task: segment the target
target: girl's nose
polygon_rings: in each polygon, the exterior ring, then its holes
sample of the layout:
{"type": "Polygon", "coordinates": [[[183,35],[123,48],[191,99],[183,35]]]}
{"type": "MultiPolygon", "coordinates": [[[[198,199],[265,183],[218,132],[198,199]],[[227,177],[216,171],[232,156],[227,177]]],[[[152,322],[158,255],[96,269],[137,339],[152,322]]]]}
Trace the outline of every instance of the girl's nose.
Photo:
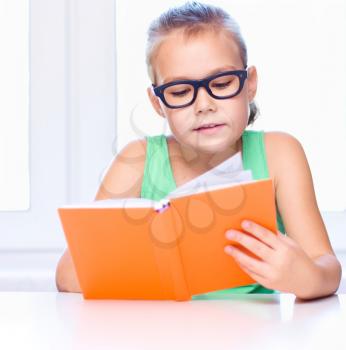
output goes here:
{"type": "Polygon", "coordinates": [[[216,109],[216,103],[215,99],[211,96],[209,94],[205,88],[206,87],[200,87],[198,90],[195,102],[194,103],[195,113],[198,114],[204,113],[210,111],[215,111],[216,109]]]}

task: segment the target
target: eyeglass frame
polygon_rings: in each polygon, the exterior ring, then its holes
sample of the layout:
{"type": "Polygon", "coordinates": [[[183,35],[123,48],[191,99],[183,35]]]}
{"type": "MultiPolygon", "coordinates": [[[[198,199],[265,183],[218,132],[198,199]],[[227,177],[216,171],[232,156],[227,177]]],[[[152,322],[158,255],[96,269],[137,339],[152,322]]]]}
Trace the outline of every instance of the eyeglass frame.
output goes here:
{"type": "Polygon", "coordinates": [[[155,95],[160,98],[163,103],[166,107],[174,109],[186,107],[192,105],[195,101],[197,97],[198,91],[200,87],[204,87],[210,96],[216,99],[228,99],[234,97],[239,94],[242,90],[245,82],[248,76],[247,67],[243,68],[245,69],[239,70],[233,70],[221,72],[207,77],[203,79],[197,80],[178,80],[166,83],[159,86],[152,84],[152,87],[155,95]],[[181,84],[188,84],[193,86],[194,92],[192,100],[188,103],[184,104],[180,106],[173,106],[169,104],[166,100],[164,96],[164,91],[167,87],[174,86],[181,84]],[[213,94],[209,86],[210,81],[222,76],[226,76],[229,75],[234,75],[238,76],[239,80],[239,86],[238,90],[234,93],[230,95],[226,96],[217,96],[213,94]]]}

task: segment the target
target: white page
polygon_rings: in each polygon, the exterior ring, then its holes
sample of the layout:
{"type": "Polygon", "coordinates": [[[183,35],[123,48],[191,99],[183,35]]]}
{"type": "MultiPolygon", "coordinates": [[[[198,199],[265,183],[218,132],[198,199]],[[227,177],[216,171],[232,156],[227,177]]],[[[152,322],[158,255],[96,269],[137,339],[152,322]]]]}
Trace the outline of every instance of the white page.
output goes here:
{"type": "Polygon", "coordinates": [[[226,187],[232,184],[236,185],[240,183],[248,182],[252,181],[252,174],[250,170],[246,170],[248,171],[244,171],[231,174],[227,173],[221,173],[215,174],[215,173],[204,175],[204,174],[195,179],[194,179],[183,185],[178,187],[178,188],[167,195],[170,198],[179,197],[190,194],[200,192],[206,191],[217,188],[219,187],[217,186],[226,187]]]}
{"type": "Polygon", "coordinates": [[[186,183],[178,187],[167,196],[171,198],[192,193],[194,193],[202,188],[206,191],[212,186],[220,184],[228,184],[246,182],[250,181],[253,179],[251,170],[243,170],[241,152],[238,152],[233,156],[223,162],[217,166],[186,183]]]}
{"type": "Polygon", "coordinates": [[[144,198],[130,197],[132,198],[119,198],[99,200],[87,203],[79,203],[71,204],[60,206],[60,208],[147,208],[154,207],[157,201],[152,200],[144,198]]]}

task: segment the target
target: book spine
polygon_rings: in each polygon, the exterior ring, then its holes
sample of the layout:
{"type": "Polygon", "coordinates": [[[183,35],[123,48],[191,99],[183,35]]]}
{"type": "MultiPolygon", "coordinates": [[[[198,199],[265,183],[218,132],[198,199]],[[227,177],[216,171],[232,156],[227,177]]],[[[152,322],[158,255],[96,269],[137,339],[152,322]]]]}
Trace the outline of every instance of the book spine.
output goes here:
{"type": "Polygon", "coordinates": [[[179,239],[182,237],[184,228],[181,224],[179,227],[179,216],[180,216],[175,207],[171,205],[168,202],[155,209],[158,214],[154,216],[150,226],[152,238],[153,238],[153,247],[162,286],[163,293],[167,298],[177,300],[188,300],[192,298],[186,282],[184,268],[179,247],[179,239]]]}

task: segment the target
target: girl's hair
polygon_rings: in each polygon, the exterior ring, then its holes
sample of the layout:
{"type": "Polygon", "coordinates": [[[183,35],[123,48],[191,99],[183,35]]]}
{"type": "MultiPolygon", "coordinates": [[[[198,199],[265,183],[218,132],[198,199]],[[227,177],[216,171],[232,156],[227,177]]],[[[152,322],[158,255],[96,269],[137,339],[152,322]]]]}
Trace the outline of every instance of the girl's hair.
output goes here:
{"type": "MultiPolygon", "coordinates": [[[[241,59],[244,67],[247,67],[247,48],[237,23],[227,12],[220,8],[212,5],[200,3],[196,1],[188,2],[181,6],[177,7],[171,8],[162,14],[152,22],[148,30],[148,35],[146,53],[146,61],[149,75],[154,83],[156,79],[154,70],[152,66],[152,61],[159,47],[166,35],[177,29],[182,29],[186,36],[192,36],[204,30],[217,29],[217,30],[224,29],[233,37],[239,47],[241,59]]],[[[259,112],[255,102],[250,102],[250,113],[248,125],[252,124],[256,119],[259,112]]]]}

